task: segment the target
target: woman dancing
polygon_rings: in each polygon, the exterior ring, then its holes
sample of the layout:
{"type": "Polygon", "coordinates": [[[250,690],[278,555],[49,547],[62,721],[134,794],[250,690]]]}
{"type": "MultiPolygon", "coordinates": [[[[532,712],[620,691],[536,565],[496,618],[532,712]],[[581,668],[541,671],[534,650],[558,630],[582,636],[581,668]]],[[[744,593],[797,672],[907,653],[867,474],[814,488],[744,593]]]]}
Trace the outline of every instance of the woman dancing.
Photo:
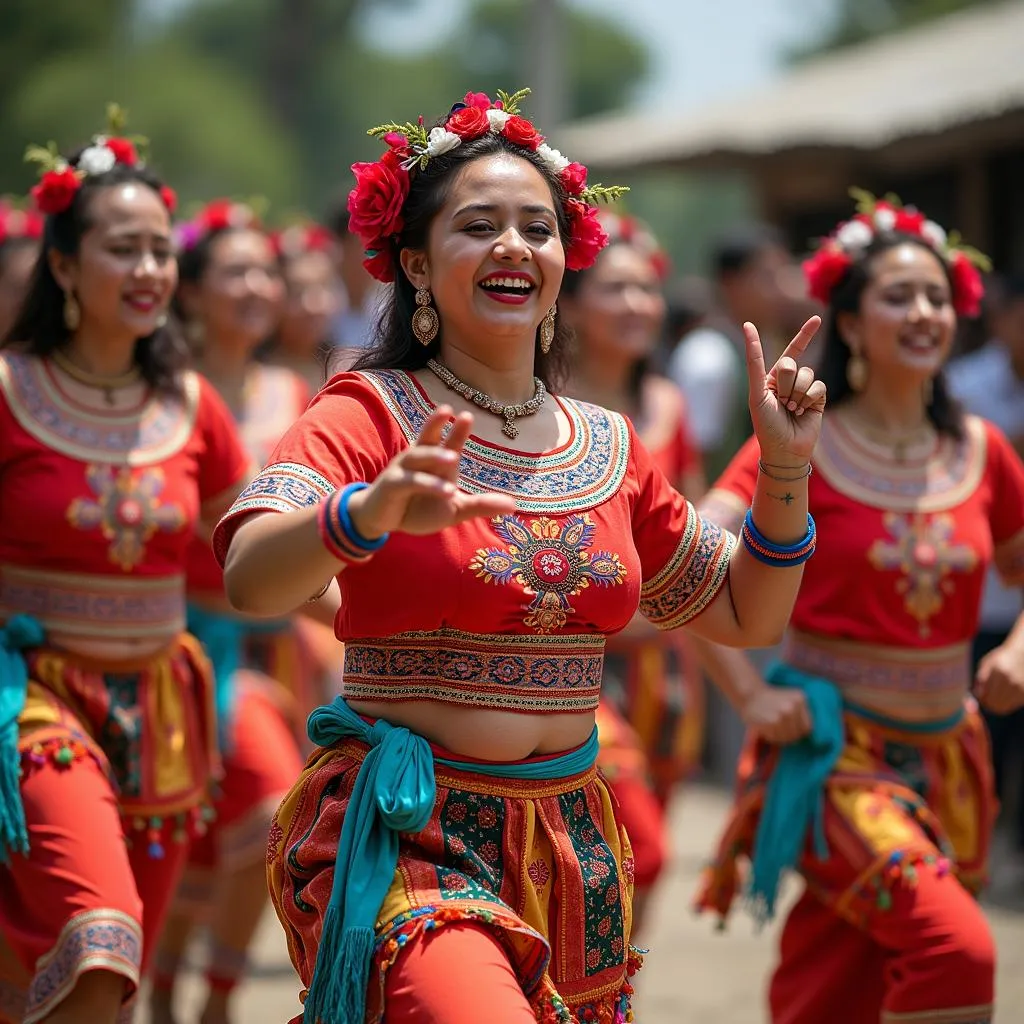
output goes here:
{"type": "MultiPolygon", "coordinates": [[[[245,974],[248,949],[267,904],[265,869],[266,839],[274,811],[302,770],[296,739],[298,720],[312,708],[312,701],[299,698],[302,661],[292,623],[287,619],[252,621],[235,614],[224,594],[222,572],[205,537],[193,542],[187,564],[190,630],[203,644],[215,668],[224,771],[215,805],[216,817],[205,836],[191,847],[188,868],[159,947],[151,1004],[155,1024],[171,1022],[174,985],[195,920],[204,919],[209,927],[208,998],[201,1016],[202,1024],[227,1024],[232,996],[245,974]]],[[[263,466],[276,442],[307,406],[308,392],[300,378],[288,369],[266,366],[254,360],[254,352],[276,327],[283,295],[276,250],[249,205],[219,199],[207,205],[194,219],[178,226],[180,279],[177,300],[200,369],[229,406],[254,467],[263,466]]]]}
{"type": "MultiPolygon", "coordinates": [[[[573,372],[565,391],[572,396],[629,416],[642,442],[671,485],[696,502],[705,490],[698,452],[690,436],[682,394],[672,382],[654,372],[651,363],[667,316],[662,284],[668,269],[668,258],[646,226],[632,218],[603,210],[599,219],[610,241],[590,270],[565,275],[559,306],[575,337],[573,372]]],[[[703,678],[681,633],[661,633],[639,613],[624,631],[609,638],[605,652],[602,697],[597,714],[601,751],[598,761],[615,794],[634,854],[633,930],[641,931],[647,897],[667,860],[668,839],[663,812],[674,786],[699,760],[703,729],[703,678]]]]}
{"type": "MultiPolygon", "coordinates": [[[[982,287],[969,250],[951,245],[943,230],[917,211],[863,195],[858,215],[840,227],[805,266],[811,294],[830,308],[822,368],[833,405],[815,454],[809,504],[823,531],[820,549],[802,584],[780,663],[763,683],[742,655],[720,649],[705,651],[714,676],[741,711],[754,736],[740,764],[737,804],[699,898],[700,906],[726,915],[738,885],[737,858],[752,858],[750,894],[759,917],[772,915],[780,872],[796,866],[807,886],[783,928],[779,964],[770,986],[771,1018],[777,1024],[810,1024],[833,1019],[840,1006],[844,1022],[984,1024],[992,1019],[995,952],[989,928],[973,895],[983,882],[995,812],[987,735],[970,692],[970,651],[986,569],[993,560],[1010,582],[1024,584],[1024,467],[1002,434],[990,424],[962,414],[949,397],[941,369],[952,347],[958,314],[976,315],[982,287]]],[[[984,661],[974,682],[978,699],[1000,713],[1024,704],[1024,623],[984,661]]],[[[736,523],[759,478],[756,444],[751,441],[734,460],[703,505],[703,514],[724,526],[736,523]]],[[[768,500],[780,505],[796,502],[804,474],[772,471],[765,484],[768,500]]]]}
{"type": "Polygon", "coordinates": [[[197,529],[209,531],[237,494],[249,467],[229,413],[206,381],[184,369],[188,350],[164,324],[178,276],[170,227],[174,195],[142,164],[135,143],[116,134],[116,127],[64,161],[38,150],[46,163],[34,196],[46,219],[43,247],[27,299],[0,352],[0,599],[3,621],[0,668],[0,930],[21,969],[3,979],[0,1014],[10,1021],[107,1024],[131,1018],[130,1003],[153,950],[193,836],[203,828],[204,805],[217,763],[212,677],[199,644],[185,632],[185,557],[197,529]]]}
{"type": "MultiPolygon", "coordinates": [[[[493,1022],[625,1020],[630,1012],[632,857],[609,790],[596,768],[595,719],[605,637],[627,626],[639,604],[664,629],[685,625],[723,643],[772,642],[780,635],[814,541],[801,491],[792,505],[773,504],[759,487],[746,545],[702,521],[658,470],[623,416],[549,394],[566,340],[556,306],[564,270],[589,267],[606,240],[592,203],[617,191],[586,185],[586,170],[548,146],[518,108],[523,94],[470,94],[430,131],[420,122],[380,127],[387,149],[377,163],[357,164],[351,223],[365,238],[368,268],[391,286],[382,336],[356,369],[328,382],[218,528],[214,547],[224,559],[226,590],[237,607],[253,614],[286,614],[338,576],[343,596],[337,634],[346,644],[343,696],[312,714],[308,732],[319,748],[279,812],[269,841],[271,892],[304,985],[306,1024],[367,1020],[493,1022]]],[[[748,333],[751,402],[766,461],[798,473],[817,438],[825,389],[795,360],[818,326],[812,319],[768,375],[754,329],[748,333]]]]}

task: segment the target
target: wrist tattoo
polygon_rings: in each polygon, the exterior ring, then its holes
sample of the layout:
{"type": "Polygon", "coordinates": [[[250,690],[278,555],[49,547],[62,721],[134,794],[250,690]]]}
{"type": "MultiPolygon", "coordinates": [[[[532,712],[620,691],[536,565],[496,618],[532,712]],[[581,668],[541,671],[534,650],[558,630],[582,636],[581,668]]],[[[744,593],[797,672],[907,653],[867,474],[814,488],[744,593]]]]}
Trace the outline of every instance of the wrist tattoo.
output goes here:
{"type": "Polygon", "coordinates": [[[787,507],[790,506],[795,499],[795,497],[792,493],[787,491],[785,494],[780,494],[769,492],[767,492],[768,496],[773,499],[784,503],[787,507]]]}

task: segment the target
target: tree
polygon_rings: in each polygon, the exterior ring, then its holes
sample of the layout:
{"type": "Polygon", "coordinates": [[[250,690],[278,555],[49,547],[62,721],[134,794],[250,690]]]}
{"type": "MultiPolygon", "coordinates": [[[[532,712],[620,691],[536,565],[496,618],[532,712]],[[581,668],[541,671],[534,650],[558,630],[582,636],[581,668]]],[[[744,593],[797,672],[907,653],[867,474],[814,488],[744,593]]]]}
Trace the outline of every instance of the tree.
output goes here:
{"type": "Polygon", "coordinates": [[[859,43],[894,30],[911,27],[965,8],[1000,2],[1004,0],[839,0],[837,9],[819,40],[794,52],[791,58],[798,60],[859,43]]]}

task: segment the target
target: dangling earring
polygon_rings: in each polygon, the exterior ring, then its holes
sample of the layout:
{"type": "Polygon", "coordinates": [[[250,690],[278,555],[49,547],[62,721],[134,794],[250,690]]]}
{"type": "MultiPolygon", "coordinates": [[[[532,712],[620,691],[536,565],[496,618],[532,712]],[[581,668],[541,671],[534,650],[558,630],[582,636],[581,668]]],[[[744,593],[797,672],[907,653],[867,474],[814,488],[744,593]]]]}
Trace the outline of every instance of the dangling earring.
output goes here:
{"type": "Polygon", "coordinates": [[[431,294],[428,288],[422,287],[416,291],[416,298],[417,308],[413,314],[411,320],[412,332],[423,347],[428,347],[438,334],[440,324],[438,314],[431,304],[431,294]]]}
{"type": "Polygon", "coordinates": [[[929,378],[924,382],[923,389],[923,397],[926,408],[932,405],[934,398],[934,378],[929,378]]]}
{"type": "Polygon", "coordinates": [[[555,331],[555,323],[557,310],[557,306],[552,306],[545,315],[541,322],[539,331],[540,347],[541,352],[546,355],[550,350],[554,339],[555,331]]]}
{"type": "Polygon", "coordinates": [[[868,376],[868,365],[866,360],[859,352],[851,351],[846,367],[846,377],[851,390],[855,392],[862,392],[867,384],[868,376]]]}
{"type": "Polygon", "coordinates": [[[78,329],[81,319],[81,311],[80,306],[73,293],[70,290],[65,293],[65,299],[63,309],[63,317],[64,323],[68,331],[73,332],[78,329]]]}
{"type": "Polygon", "coordinates": [[[156,323],[156,329],[159,330],[163,328],[167,325],[168,321],[168,315],[165,313],[159,316],[156,323]]]}

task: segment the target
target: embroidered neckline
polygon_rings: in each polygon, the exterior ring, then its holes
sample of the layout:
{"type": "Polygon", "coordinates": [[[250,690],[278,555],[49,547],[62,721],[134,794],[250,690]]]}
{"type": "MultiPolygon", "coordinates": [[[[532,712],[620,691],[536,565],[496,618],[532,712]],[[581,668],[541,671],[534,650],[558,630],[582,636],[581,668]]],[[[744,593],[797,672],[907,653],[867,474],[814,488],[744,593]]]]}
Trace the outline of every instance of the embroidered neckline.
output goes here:
{"type": "Polygon", "coordinates": [[[870,507],[895,512],[935,512],[947,510],[960,504],[974,492],[983,476],[986,459],[986,438],[982,422],[976,417],[966,418],[966,438],[961,442],[944,434],[929,454],[908,459],[901,463],[886,457],[884,448],[874,444],[851,428],[844,418],[834,414],[825,421],[814,457],[815,468],[828,483],[840,493],[870,507]]]}
{"type": "Polygon", "coordinates": [[[198,409],[199,379],[192,371],[183,375],[183,400],[160,394],[152,394],[140,404],[128,410],[95,410],[78,403],[63,393],[40,358],[23,353],[7,351],[0,356],[0,385],[12,414],[21,427],[42,444],[78,460],[121,465],[142,466],[162,462],[180,450],[192,434],[198,409]]]}
{"type": "MultiPolygon", "coordinates": [[[[554,396],[570,423],[570,437],[563,445],[545,453],[523,453],[471,436],[465,446],[460,471],[460,486],[470,493],[497,492],[513,496],[520,511],[562,514],[592,509],[607,500],[620,488],[629,464],[630,444],[627,422],[621,415],[575,400],[554,396]]],[[[414,377],[402,370],[363,371],[359,374],[373,387],[399,426],[407,442],[411,444],[435,406],[414,377]]]]}

